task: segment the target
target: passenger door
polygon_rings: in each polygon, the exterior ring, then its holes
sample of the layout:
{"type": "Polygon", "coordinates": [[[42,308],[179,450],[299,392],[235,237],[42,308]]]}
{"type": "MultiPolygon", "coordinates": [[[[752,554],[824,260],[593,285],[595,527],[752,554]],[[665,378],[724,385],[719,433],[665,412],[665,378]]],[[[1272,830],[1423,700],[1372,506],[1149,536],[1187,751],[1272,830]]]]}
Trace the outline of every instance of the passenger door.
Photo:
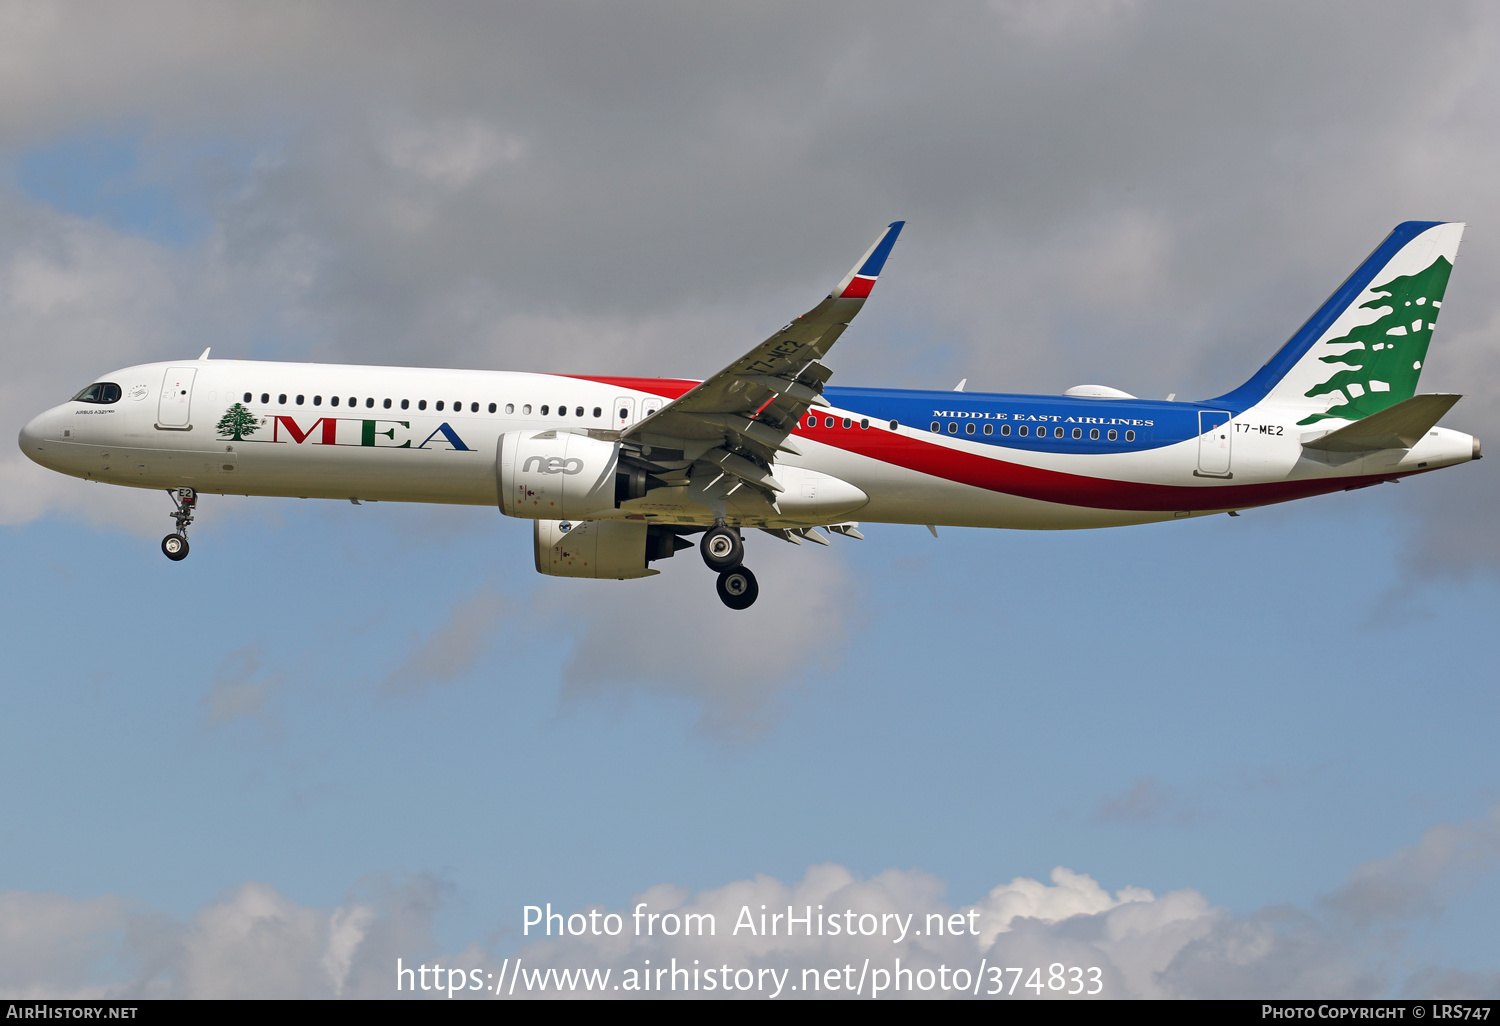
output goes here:
{"type": "Polygon", "coordinates": [[[157,427],[180,430],[190,429],[191,395],[196,369],[191,367],[171,367],[165,372],[159,403],[157,427]]]}
{"type": "Polygon", "coordinates": [[[1200,431],[1199,440],[1198,471],[1201,476],[1231,477],[1231,458],[1232,428],[1229,411],[1198,411],[1200,431]]]}

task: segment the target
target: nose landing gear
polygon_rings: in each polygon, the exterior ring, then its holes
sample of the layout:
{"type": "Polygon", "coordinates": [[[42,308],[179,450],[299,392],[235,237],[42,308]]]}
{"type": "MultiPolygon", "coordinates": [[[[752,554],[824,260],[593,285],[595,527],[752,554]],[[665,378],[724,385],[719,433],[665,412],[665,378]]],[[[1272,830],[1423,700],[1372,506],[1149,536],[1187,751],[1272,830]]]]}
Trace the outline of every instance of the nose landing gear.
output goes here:
{"type": "Polygon", "coordinates": [[[168,535],[162,540],[161,547],[164,554],[173,561],[179,561],[187,557],[189,550],[187,535],[187,526],[193,522],[193,513],[196,507],[197,497],[195,489],[186,487],[175,489],[169,489],[168,493],[174,502],[175,510],[171,515],[176,522],[177,532],[168,535]]]}

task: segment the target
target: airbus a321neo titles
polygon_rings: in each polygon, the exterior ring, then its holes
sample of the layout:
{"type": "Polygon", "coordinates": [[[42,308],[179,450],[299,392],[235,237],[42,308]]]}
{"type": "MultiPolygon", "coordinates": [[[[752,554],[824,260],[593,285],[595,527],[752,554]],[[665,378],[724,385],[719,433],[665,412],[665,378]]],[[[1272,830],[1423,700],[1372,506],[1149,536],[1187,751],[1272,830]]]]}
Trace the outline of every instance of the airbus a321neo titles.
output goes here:
{"type": "Polygon", "coordinates": [[[177,528],[161,542],[167,558],[181,560],[200,493],[495,505],[507,516],[532,520],[537,571],[559,577],[628,579],[657,574],[651,565],[697,543],[725,605],[743,610],[758,597],[757,579],[745,565],[742,532],[752,527],[784,541],[829,543],[820,530],[858,539],[858,521],[1023,529],[1097,528],[1205,516],[1390,481],[1481,458],[1477,438],[1436,425],[1461,396],[1416,392],[1464,224],[1409,221],[1398,226],[1269,361],[1232,392],[1193,403],[1142,399],[1108,386],[1078,385],[1059,396],[830,387],[829,352],[868,298],[904,223],[897,221],[822,301],[706,381],[208,359],[133,366],[109,373],[27,424],[18,441],[28,457],[49,469],[94,481],[169,491],[177,528]]]}

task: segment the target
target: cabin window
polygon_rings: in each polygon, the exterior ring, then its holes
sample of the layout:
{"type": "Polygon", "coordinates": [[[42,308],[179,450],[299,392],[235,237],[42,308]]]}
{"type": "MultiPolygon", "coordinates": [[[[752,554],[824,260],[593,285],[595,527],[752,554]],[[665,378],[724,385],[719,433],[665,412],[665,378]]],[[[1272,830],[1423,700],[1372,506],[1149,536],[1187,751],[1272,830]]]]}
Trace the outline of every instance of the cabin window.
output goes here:
{"type": "Polygon", "coordinates": [[[285,405],[287,401],[287,394],[279,394],[277,401],[279,405],[285,405]]]}
{"type": "Polygon", "coordinates": [[[550,405],[542,405],[539,410],[540,415],[545,416],[549,414],[551,408],[550,405]]]}
{"type": "Polygon", "coordinates": [[[492,414],[497,413],[497,404],[492,402],[488,404],[488,412],[492,414]]]}
{"type": "Polygon", "coordinates": [[[1059,426],[1055,428],[1054,433],[1055,438],[1063,438],[1065,433],[1065,429],[1059,426]]]}
{"type": "Polygon", "coordinates": [[[418,410],[425,411],[427,407],[427,401],[424,399],[418,401],[418,410]]]}
{"type": "Polygon", "coordinates": [[[1092,428],[1094,429],[1090,429],[1090,434],[1089,436],[1091,440],[1098,440],[1100,436],[1100,431],[1096,428],[1092,428]]]}
{"type": "Polygon", "coordinates": [[[1071,435],[1075,439],[1081,439],[1082,435],[1082,428],[1076,427],[1072,429],[1071,435]]]}
{"type": "Polygon", "coordinates": [[[263,393],[261,396],[260,402],[265,405],[268,405],[270,402],[270,397],[269,393],[263,393]]]}
{"type": "Polygon", "coordinates": [[[338,396],[334,396],[330,398],[330,405],[336,407],[339,405],[340,400],[338,396]]]}
{"type": "Polygon", "coordinates": [[[304,404],[304,395],[300,394],[296,396],[295,403],[300,406],[304,404]]]}
{"type": "MultiPolygon", "coordinates": [[[[373,408],[375,404],[375,401],[373,397],[366,398],[366,408],[373,408]]],[[[385,405],[389,406],[389,401],[387,400],[385,405]]]]}
{"type": "Polygon", "coordinates": [[[435,410],[439,412],[444,411],[444,401],[439,400],[435,402],[435,410]]]}
{"type": "Polygon", "coordinates": [[[508,415],[514,415],[514,404],[508,403],[505,407],[505,413],[508,415]]]}
{"type": "Polygon", "coordinates": [[[867,418],[861,418],[860,425],[861,429],[868,429],[870,423],[867,418]]]}
{"type": "Polygon", "coordinates": [[[313,399],[313,406],[322,406],[322,399],[321,395],[315,395],[313,399]]]}
{"type": "Polygon", "coordinates": [[[91,384],[73,397],[73,401],[105,405],[112,404],[120,400],[122,393],[120,386],[114,383],[103,382],[91,384]]]}
{"type": "Polygon", "coordinates": [[[993,435],[993,424],[985,424],[983,429],[984,435],[993,435]]]}
{"type": "Polygon", "coordinates": [[[399,407],[403,410],[409,409],[409,405],[410,401],[407,399],[402,399],[399,407]]]}
{"type": "Polygon", "coordinates": [[[248,403],[252,401],[252,393],[247,392],[243,394],[243,402],[248,403]]]}
{"type": "Polygon", "coordinates": [[[392,406],[392,400],[389,398],[385,398],[383,401],[383,409],[390,409],[392,406]]]}
{"type": "Polygon", "coordinates": [[[971,435],[975,433],[976,428],[973,422],[966,423],[965,430],[966,434],[971,435]]]}
{"type": "Polygon", "coordinates": [[[1107,434],[1108,441],[1116,441],[1118,437],[1118,432],[1114,429],[1110,429],[1107,434]]]}
{"type": "MultiPolygon", "coordinates": [[[[475,413],[479,412],[479,402],[471,402],[470,407],[470,412],[475,413]]],[[[492,410],[493,413],[493,404],[491,404],[492,410]]]]}
{"type": "Polygon", "coordinates": [[[824,421],[825,428],[833,428],[835,425],[835,418],[831,417],[827,417],[824,421]]]}
{"type": "Polygon", "coordinates": [[[531,404],[525,404],[522,408],[523,415],[530,415],[532,411],[531,404]]]}
{"type": "Polygon", "coordinates": [[[584,407],[580,406],[575,408],[575,416],[581,418],[585,415],[585,411],[584,407]]]}
{"type": "Polygon", "coordinates": [[[1001,436],[1009,436],[1011,432],[1011,427],[1007,424],[1001,426],[1001,436]]]}
{"type": "Polygon", "coordinates": [[[595,406],[592,411],[592,415],[596,420],[602,416],[602,408],[595,406]]]}
{"type": "Polygon", "coordinates": [[[1019,437],[1027,437],[1029,433],[1029,428],[1025,425],[1021,425],[1018,430],[1019,437]]]}
{"type": "Polygon", "coordinates": [[[948,433],[953,434],[957,434],[957,426],[956,422],[950,422],[948,425],[948,433]]]}
{"type": "Polygon", "coordinates": [[[814,415],[808,417],[807,424],[808,428],[814,428],[817,426],[818,418],[814,415]]]}
{"type": "Polygon", "coordinates": [[[355,407],[358,405],[356,397],[350,397],[348,400],[348,405],[351,407],[355,407]]]}
{"type": "Polygon", "coordinates": [[[893,419],[889,423],[889,429],[893,431],[897,430],[899,427],[899,422],[893,419]]]}
{"type": "Polygon", "coordinates": [[[844,418],[842,423],[843,429],[849,429],[852,425],[852,420],[849,418],[844,418]]]}
{"type": "Polygon", "coordinates": [[[931,424],[930,430],[935,433],[940,431],[940,423],[934,420],[931,424]]]}
{"type": "Polygon", "coordinates": [[[1135,432],[1132,430],[1127,430],[1125,434],[1125,440],[1128,442],[1133,442],[1135,439],[1135,432]]]}

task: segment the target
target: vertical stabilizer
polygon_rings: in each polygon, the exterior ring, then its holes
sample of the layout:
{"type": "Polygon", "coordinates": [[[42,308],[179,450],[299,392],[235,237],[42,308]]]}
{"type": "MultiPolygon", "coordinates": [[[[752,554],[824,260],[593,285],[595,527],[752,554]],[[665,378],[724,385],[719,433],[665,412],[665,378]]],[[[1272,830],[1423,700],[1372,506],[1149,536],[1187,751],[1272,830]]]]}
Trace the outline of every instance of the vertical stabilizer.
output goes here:
{"type": "Polygon", "coordinates": [[[1263,401],[1307,409],[1301,425],[1324,421],[1356,421],[1413,397],[1465,225],[1455,222],[1407,222],[1400,225],[1251,380],[1217,401],[1244,409],[1263,401]]]}

